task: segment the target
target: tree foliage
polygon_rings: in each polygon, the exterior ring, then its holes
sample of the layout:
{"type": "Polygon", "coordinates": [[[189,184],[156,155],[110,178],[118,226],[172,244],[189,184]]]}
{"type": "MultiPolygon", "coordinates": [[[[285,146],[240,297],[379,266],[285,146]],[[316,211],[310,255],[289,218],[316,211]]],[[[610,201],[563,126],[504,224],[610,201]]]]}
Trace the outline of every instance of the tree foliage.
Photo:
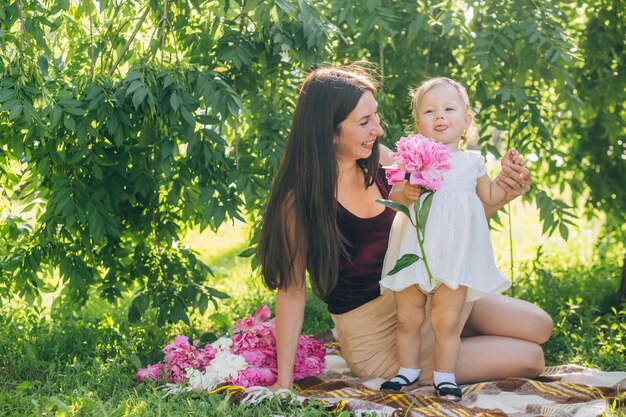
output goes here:
{"type": "Polygon", "coordinates": [[[210,269],[177,241],[189,226],[217,228],[227,219],[255,218],[261,211],[288,132],[299,84],[310,67],[366,59],[377,65],[382,86],[379,100],[389,145],[411,125],[407,90],[428,76],[447,75],[466,83],[476,107],[484,150],[499,151],[487,142],[496,128],[508,146],[535,156],[532,166],[536,187],[530,195],[540,209],[546,234],[557,230],[566,238],[573,215],[572,204],[552,196],[555,185],[586,201],[589,213],[606,213],[609,227],[624,240],[624,107],[626,88],[624,69],[624,5],[618,0],[594,0],[583,6],[564,0],[540,4],[523,0],[323,1],[280,0],[72,2],[66,1],[0,0],[0,181],[2,185],[0,236],[0,292],[6,297],[16,293],[31,301],[50,288],[50,275],[59,274],[63,289],[57,303],[81,304],[93,293],[112,301],[131,290],[135,295],[128,314],[135,320],[151,306],[159,311],[159,322],[187,320],[189,308],[203,310],[226,295],[210,287],[210,269]]]}

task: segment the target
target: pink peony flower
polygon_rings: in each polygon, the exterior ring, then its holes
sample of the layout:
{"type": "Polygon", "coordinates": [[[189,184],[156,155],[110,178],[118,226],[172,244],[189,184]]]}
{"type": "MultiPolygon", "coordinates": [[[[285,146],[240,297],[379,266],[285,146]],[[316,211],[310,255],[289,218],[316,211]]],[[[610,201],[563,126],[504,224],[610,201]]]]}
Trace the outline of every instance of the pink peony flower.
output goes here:
{"type": "Polygon", "coordinates": [[[401,182],[405,180],[406,170],[397,168],[396,169],[395,165],[390,167],[385,167],[386,173],[386,177],[387,181],[390,185],[394,185],[401,182]]]}
{"type": "Polygon", "coordinates": [[[158,363],[153,365],[148,365],[144,368],[139,369],[135,375],[139,382],[143,382],[144,380],[157,381],[162,374],[162,370],[163,366],[161,363],[158,363]]]}
{"type": "Polygon", "coordinates": [[[253,331],[261,324],[270,317],[271,312],[267,305],[263,305],[255,311],[254,317],[248,316],[236,322],[234,332],[236,333],[238,332],[253,331]]]}
{"type": "Polygon", "coordinates": [[[266,347],[247,351],[242,351],[240,354],[246,361],[249,365],[253,366],[262,367],[277,367],[276,351],[275,346],[270,347],[266,347]]]}
{"type": "Polygon", "coordinates": [[[232,384],[246,388],[254,386],[269,386],[276,382],[277,378],[277,373],[276,369],[266,368],[258,368],[254,367],[239,371],[237,379],[232,381],[232,384]]]}
{"type": "Polygon", "coordinates": [[[301,336],[299,340],[294,367],[294,379],[297,380],[305,377],[318,375],[324,372],[324,365],[325,349],[322,343],[313,338],[305,336],[301,336]]]}
{"type": "Polygon", "coordinates": [[[406,172],[410,173],[410,177],[409,182],[413,185],[419,185],[430,190],[436,190],[441,187],[443,180],[443,172],[448,171],[451,167],[449,160],[451,157],[449,150],[444,145],[418,134],[400,138],[396,143],[397,151],[390,154],[395,160],[395,164],[390,167],[385,167],[387,177],[389,184],[393,185],[404,180],[406,172]]]}
{"type": "Polygon", "coordinates": [[[233,343],[232,352],[238,354],[247,350],[252,350],[260,347],[275,346],[275,320],[266,321],[270,315],[269,307],[266,304],[258,309],[253,317],[249,316],[236,322],[234,333],[232,340],[233,343]]]}
{"type": "Polygon", "coordinates": [[[163,350],[165,354],[164,362],[165,374],[168,381],[179,383],[185,379],[185,370],[188,368],[200,368],[202,361],[202,356],[195,346],[195,344],[189,344],[187,336],[177,336],[174,342],[166,346],[163,350]]]}
{"type": "Polygon", "coordinates": [[[215,348],[210,344],[206,344],[204,348],[198,350],[200,354],[200,366],[197,368],[201,371],[204,371],[205,369],[215,357],[217,352],[215,348]]]}

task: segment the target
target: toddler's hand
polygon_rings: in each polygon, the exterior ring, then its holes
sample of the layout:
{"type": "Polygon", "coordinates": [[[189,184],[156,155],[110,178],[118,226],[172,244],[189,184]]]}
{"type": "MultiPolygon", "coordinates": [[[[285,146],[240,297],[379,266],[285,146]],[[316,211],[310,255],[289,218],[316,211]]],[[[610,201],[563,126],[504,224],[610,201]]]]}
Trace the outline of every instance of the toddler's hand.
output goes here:
{"type": "Polygon", "coordinates": [[[502,167],[509,167],[514,164],[523,167],[525,163],[524,159],[520,156],[514,148],[511,148],[505,153],[500,162],[502,167]]]}
{"type": "Polygon", "coordinates": [[[411,185],[408,181],[406,182],[405,182],[403,191],[406,196],[410,201],[414,201],[418,200],[422,192],[422,187],[417,185],[411,185]]]}

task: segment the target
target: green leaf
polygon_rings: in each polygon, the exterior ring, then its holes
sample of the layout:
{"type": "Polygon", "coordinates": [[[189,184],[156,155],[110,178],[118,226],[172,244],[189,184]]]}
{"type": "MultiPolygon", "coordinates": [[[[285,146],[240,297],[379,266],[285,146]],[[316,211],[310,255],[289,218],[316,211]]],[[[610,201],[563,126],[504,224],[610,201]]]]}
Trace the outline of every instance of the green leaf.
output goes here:
{"type": "Polygon", "coordinates": [[[133,97],[132,101],[135,108],[136,109],[140,108],[139,107],[143,102],[149,91],[147,88],[143,87],[137,89],[133,96],[133,97]]]}
{"type": "Polygon", "coordinates": [[[212,115],[208,114],[195,114],[195,119],[200,123],[204,125],[215,125],[219,123],[219,119],[216,117],[212,115]]]}
{"type": "Polygon", "coordinates": [[[170,97],[170,104],[172,108],[175,112],[177,112],[181,104],[180,99],[177,93],[175,91],[170,97]]]}
{"type": "Polygon", "coordinates": [[[22,105],[18,103],[18,104],[12,107],[9,116],[9,121],[13,120],[20,116],[22,112],[23,108],[23,106],[22,105]]]}
{"type": "Polygon", "coordinates": [[[14,96],[15,96],[16,93],[14,89],[10,88],[11,89],[5,89],[1,91],[0,92],[0,103],[8,100],[14,96]]]}
{"type": "Polygon", "coordinates": [[[225,293],[214,288],[207,288],[207,290],[212,298],[225,299],[231,298],[229,294],[225,293]]]}
{"type": "Polygon", "coordinates": [[[137,369],[142,368],[142,363],[139,357],[135,354],[131,354],[129,358],[130,363],[137,369]]]}
{"type": "Polygon", "coordinates": [[[58,106],[54,106],[51,111],[50,116],[50,125],[52,128],[56,127],[61,119],[63,113],[61,108],[58,106]]]}
{"type": "Polygon", "coordinates": [[[246,258],[252,256],[256,253],[257,249],[255,245],[254,247],[250,247],[243,251],[237,256],[241,257],[245,257],[246,258]]]}
{"type": "Polygon", "coordinates": [[[143,86],[143,85],[140,80],[135,80],[131,82],[126,91],[126,97],[128,97],[129,96],[139,88],[143,86]]]}
{"type": "Polygon", "coordinates": [[[564,222],[561,222],[559,225],[559,231],[562,238],[566,241],[568,240],[569,234],[569,230],[567,226],[564,222]]]}
{"type": "Polygon", "coordinates": [[[72,132],[76,130],[76,124],[73,118],[70,116],[66,114],[64,118],[63,119],[63,124],[67,130],[72,131],[72,132]]]}
{"type": "MultiPolygon", "coordinates": [[[[425,234],[425,229],[428,217],[432,203],[432,198],[435,192],[427,190],[423,193],[428,193],[424,199],[416,214],[418,215],[416,217],[418,222],[419,228],[421,235],[422,240],[425,234]]],[[[414,204],[414,210],[417,206],[417,204],[414,204]]]]}
{"type": "Polygon", "coordinates": [[[402,212],[403,213],[412,221],[408,207],[405,206],[399,203],[397,203],[391,200],[385,200],[377,199],[376,202],[384,205],[396,211],[402,212]]]}
{"type": "Polygon", "coordinates": [[[170,316],[170,320],[172,323],[176,323],[182,320],[185,324],[190,325],[189,317],[188,316],[183,305],[179,302],[175,302],[173,309],[171,312],[170,316]]]}
{"type": "Polygon", "coordinates": [[[392,270],[388,272],[388,275],[393,275],[400,271],[404,269],[421,259],[421,257],[415,254],[406,254],[399,258],[392,270]]]}
{"type": "Polygon", "coordinates": [[[83,108],[71,107],[67,107],[66,109],[65,107],[65,112],[70,114],[79,116],[83,116],[87,113],[86,112],[83,108]]]}

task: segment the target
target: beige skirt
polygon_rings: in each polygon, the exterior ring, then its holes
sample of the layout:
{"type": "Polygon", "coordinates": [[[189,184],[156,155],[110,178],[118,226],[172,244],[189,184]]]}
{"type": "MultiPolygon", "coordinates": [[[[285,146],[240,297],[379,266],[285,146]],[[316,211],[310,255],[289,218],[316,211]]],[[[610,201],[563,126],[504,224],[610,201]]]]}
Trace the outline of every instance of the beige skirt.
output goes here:
{"type": "MultiPolygon", "coordinates": [[[[396,350],[396,310],[392,293],[387,293],[349,312],[337,315],[331,315],[336,328],[343,356],[353,373],[360,377],[377,377],[390,378],[396,374],[399,368],[396,350]]],[[[426,316],[421,331],[422,342],[419,360],[421,371],[420,380],[421,384],[432,384],[432,376],[434,368],[434,335],[429,322],[430,310],[430,297],[426,306],[426,316]]],[[[461,328],[464,326],[473,304],[467,302],[462,312],[461,323],[461,328]]]]}

